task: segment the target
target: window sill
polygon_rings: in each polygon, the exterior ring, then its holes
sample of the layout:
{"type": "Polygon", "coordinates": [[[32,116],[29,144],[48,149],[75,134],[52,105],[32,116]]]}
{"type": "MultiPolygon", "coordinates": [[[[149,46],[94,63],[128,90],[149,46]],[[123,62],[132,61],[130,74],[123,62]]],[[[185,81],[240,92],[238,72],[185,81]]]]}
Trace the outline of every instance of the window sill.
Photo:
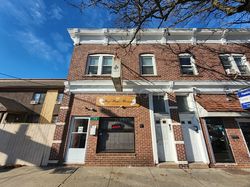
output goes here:
{"type": "Polygon", "coordinates": [[[112,152],[114,153],[108,152],[102,152],[100,153],[96,153],[96,156],[118,156],[116,157],[123,156],[121,157],[127,156],[131,157],[134,156],[132,157],[136,156],[136,153],[121,152],[117,153],[119,152],[112,152]]]}
{"type": "Polygon", "coordinates": [[[204,77],[201,75],[182,75],[184,74],[180,75],[180,77],[204,77]]]}
{"type": "Polygon", "coordinates": [[[87,75],[83,75],[83,77],[111,77],[111,74],[99,75],[91,75],[85,74],[87,75]]]}
{"type": "Polygon", "coordinates": [[[162,77],[159,75],[154,75],[151,74],[147,75],[139,75],[142,77],[162,77]]]}

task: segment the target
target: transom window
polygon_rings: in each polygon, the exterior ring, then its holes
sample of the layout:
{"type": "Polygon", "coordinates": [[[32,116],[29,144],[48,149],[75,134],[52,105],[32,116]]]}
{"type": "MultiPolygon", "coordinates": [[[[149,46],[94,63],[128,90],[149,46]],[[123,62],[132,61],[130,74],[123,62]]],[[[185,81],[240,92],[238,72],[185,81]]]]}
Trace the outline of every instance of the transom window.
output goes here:
{"type": "Polygon", "coordinates": [[[181,73],[184,75],[196,75],[198,74],[195,64],[194,59],[191,54],[186,53],[182,53],[184,54],[179,54],[179,58],[180,62],[181,73]]]}
{"type": "Polygon", "coordinates": [[[225,70],[228,75],[232,74],[249,75],[250,73],[249,65],[247,61],[245,56],[241,54],[223,54],[219,56],[225,70]]]}
{"type": "Polygon", "coordinates": [[[94,55],[89,55],[88,60],[87,74],[92,75],[110,75],[112,70],[113,59],[113,55],[103,54],[98,54],[94,55]]]}
{"type": "Polygon", "coordinates": [[[140,55],[140,59],[141,73],[143,75],[154,75],[158,74],[156,72],[156,68],[154,55],[150,54],[142,54],[144,55],[140,55]]]}

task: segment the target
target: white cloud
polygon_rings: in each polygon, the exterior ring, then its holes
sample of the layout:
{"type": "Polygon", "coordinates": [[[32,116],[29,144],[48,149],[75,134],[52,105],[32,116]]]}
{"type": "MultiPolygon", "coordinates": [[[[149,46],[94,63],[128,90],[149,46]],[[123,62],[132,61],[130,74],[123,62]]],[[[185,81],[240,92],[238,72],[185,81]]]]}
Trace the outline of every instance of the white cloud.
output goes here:
{"type": "Polygon", "coordinates": [[[30,31],[20,31],[16,33],[17,39],[29,53],[33,55],[44,59],[45,60],[53,62],[54,67],[57,69],[57,67],[63,63],[66,63],[66,59],[65,59],[64,55],[62,55],[60,51],[59,51],[55,48],[47,43],[41,38],[40,38],[30,31]]]}
{"type": "Polygon", "coordinates": [[[61,8],[55,5],[52,5],[51,7],[51,11],[50,9],[49,14],[50,18],[60,20],[63,18],[62,12],[63,14],[63,12],[61,8]]]}
{"type": "Polygon", "coordinates": [[[43,24],[46,20],[46,8],[45,3],[41,0],[26,0],[21,2],[17,0],[10,0],[8,1],[2,1],[0,4],[0,11],[6,15],[9,16],[19,24],[23,26],[30,26],[43,24]]]}

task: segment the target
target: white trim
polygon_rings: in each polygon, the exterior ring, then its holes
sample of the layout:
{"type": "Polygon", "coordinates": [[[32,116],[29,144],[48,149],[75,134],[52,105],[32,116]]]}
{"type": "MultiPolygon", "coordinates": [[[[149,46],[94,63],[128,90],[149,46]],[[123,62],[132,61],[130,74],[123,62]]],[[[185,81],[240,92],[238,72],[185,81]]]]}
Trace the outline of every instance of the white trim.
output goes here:
{"type": "Polygon", "coordinates": [[[187,74],[183,74],[182,71],[182,67],[188,67],[189,65],[182,65],[180,59],[182,57],[188,57],[190,58],[190,66],[191,66],[193,71],[193,75],[198,75],[198,71],[196,67],[195,60],[192,54],[188,53],[182,53],[178,55],[179,57],[179,62],[180,60],[179,64],[180,62],[180,67],[182,75],[186,75],[187,74]]]}
{"type": "Polygon", "coordinates": [[[155,125],[155,121],[153,107],[153,95],[151,94],[148,95],[149,99],[149,107],[150,121],[151,129],[152,145],[153,153],[153,157],[155,164],[158,164],[159,163],[158,156],[157,147],[156,136],[155,125]]]}
{"type": "Polygon", "coordinates": [[[60,106],[60,109],[64,110],[68,110],[70,108],[67,106],[60,106]]]}
{"type": "MultiPolygon", "coordinates": [[[[156,76],[157,74],[157,70],[155,56],[154,54],[150,54],[149,52],[149,54],[145,53],[146,54],[140,54],[140,59],[139,57],[140,65],[140,74],[143,76],[156,76]],[[152,59],[153,73],[154,74],[143,74],[142,71],[142,66],[143,68],[142,63],[143,65],[142,61],[142,57],[151,57],[152,59]]],[[[148,66],[147,64],[146,66],[148,66]]]]}
{"type": "MultiPolygon", "coordinates": [[[[162,45],[170,43],[189,43],[194,45],[197,43],[217,43],[221,44],[232,43],[250,43],[250,29],[199,29],[195,28],[187,29],[167,28],[169,29],[162,28],[157,29],[144,29],[139,31],[136,37],[132,42],[132,44],[160,44],[162,45]],[[166,32],[169,34],[166,36],[166,32]]],[[[75,45],[82,44],[103,44],[127,44],[131,41],[134,34],[136,30],[134,29],[88,29],[72,28],[67,30],[68,31],[75,45]]]]}
{"type": "Polygon", "coordinates": [[[61,126],[65,125],[65,122],[56,122],[55,124],[59,126],[60,124],[61,126]]]}
{"type": "Polygon", "coordinates": [[[62,143],[62,140],[53,140],[52,143],[62,143]]]}
{"type": "Polygon", "coordinates": [[[178,161],[178,164],[188,164],[188,161],[178,161]]]}
{"type": "Polygon", "coordinates": [[[184,141],[176,141],[173,143],[178,144],[185,144],[184,141]]]}
{"type": "MultiPolygon", "coordinates": [[[[124,93],[162,93],[166,92],[187,93],[193,93],[195,88],[197,93],[218,94],[225,94],[225,91],[230,92],[234,92],[240,89],[245,88],[250,86],[250,81],[202,81],[204,80],[196,81],[177,81],[161,80],[163,81],[156,80],[152,81],[142,80],[123,80],[122,83],[124,93]]],[[[74,81],[69,81],[66,85],[65,89],[73,93],[117,93],[113,84],[112,80],[78,80],[74,81]]]]}
{"type": "Polygon", "coordinates": [[[110,75],[111,77],[111,74],[104,74],[102,73],[103,63],[103,58],[106,57],[112,57],[112,61],[111,68],[114,60],[114,55],[112,54],[89,54],[88,57],[86,70],[85,75],[92,76],[108,76],[110,75]],[[97,74],[93,74],[89,73],[90,62],[90,58],[93,57],[99,57],[98,60],[98,64],[94,66],[97,66],[97,74]]]}

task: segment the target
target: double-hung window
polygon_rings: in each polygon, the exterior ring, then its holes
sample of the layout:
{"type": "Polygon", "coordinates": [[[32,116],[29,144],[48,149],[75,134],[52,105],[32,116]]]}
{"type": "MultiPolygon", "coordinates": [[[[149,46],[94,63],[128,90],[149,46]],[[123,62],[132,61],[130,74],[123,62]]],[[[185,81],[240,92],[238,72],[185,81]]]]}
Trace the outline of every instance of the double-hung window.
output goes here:
{"type": "Polygon", "coordinates": [[[103,54],[98,54],[94,55],[89,55],[88,57],[88,61],[87,74],[92,75],[110,75],[112,70],[113,58],[114,58],[113,55],[103,54]]]}
{"type": "Polygon", "coordinates": [[[155,59],[154,55],[150,54],[142,54],[144,55],[140,55],[140,59],[141,73],[143,75],[155,75],[157,74],[156,70],[156,66],[155,59]]]}
{"type": "Polygon", "coordinates": [[[184,75],[197,75],[198,73],[196,68],[194,59],[191,54],[186,53],[182,53],[184,54],[179,54],[179,58],[180,62],[181,73],[184,75]]]}
{"type": "Polygon", "coordinates": [[[250,71],[248,62],[247,61],[245,56],[241,54],[223,54],[219,56],[225,70],[228,75],[232,74],[249,75],[250,75],[250,71]]]}

